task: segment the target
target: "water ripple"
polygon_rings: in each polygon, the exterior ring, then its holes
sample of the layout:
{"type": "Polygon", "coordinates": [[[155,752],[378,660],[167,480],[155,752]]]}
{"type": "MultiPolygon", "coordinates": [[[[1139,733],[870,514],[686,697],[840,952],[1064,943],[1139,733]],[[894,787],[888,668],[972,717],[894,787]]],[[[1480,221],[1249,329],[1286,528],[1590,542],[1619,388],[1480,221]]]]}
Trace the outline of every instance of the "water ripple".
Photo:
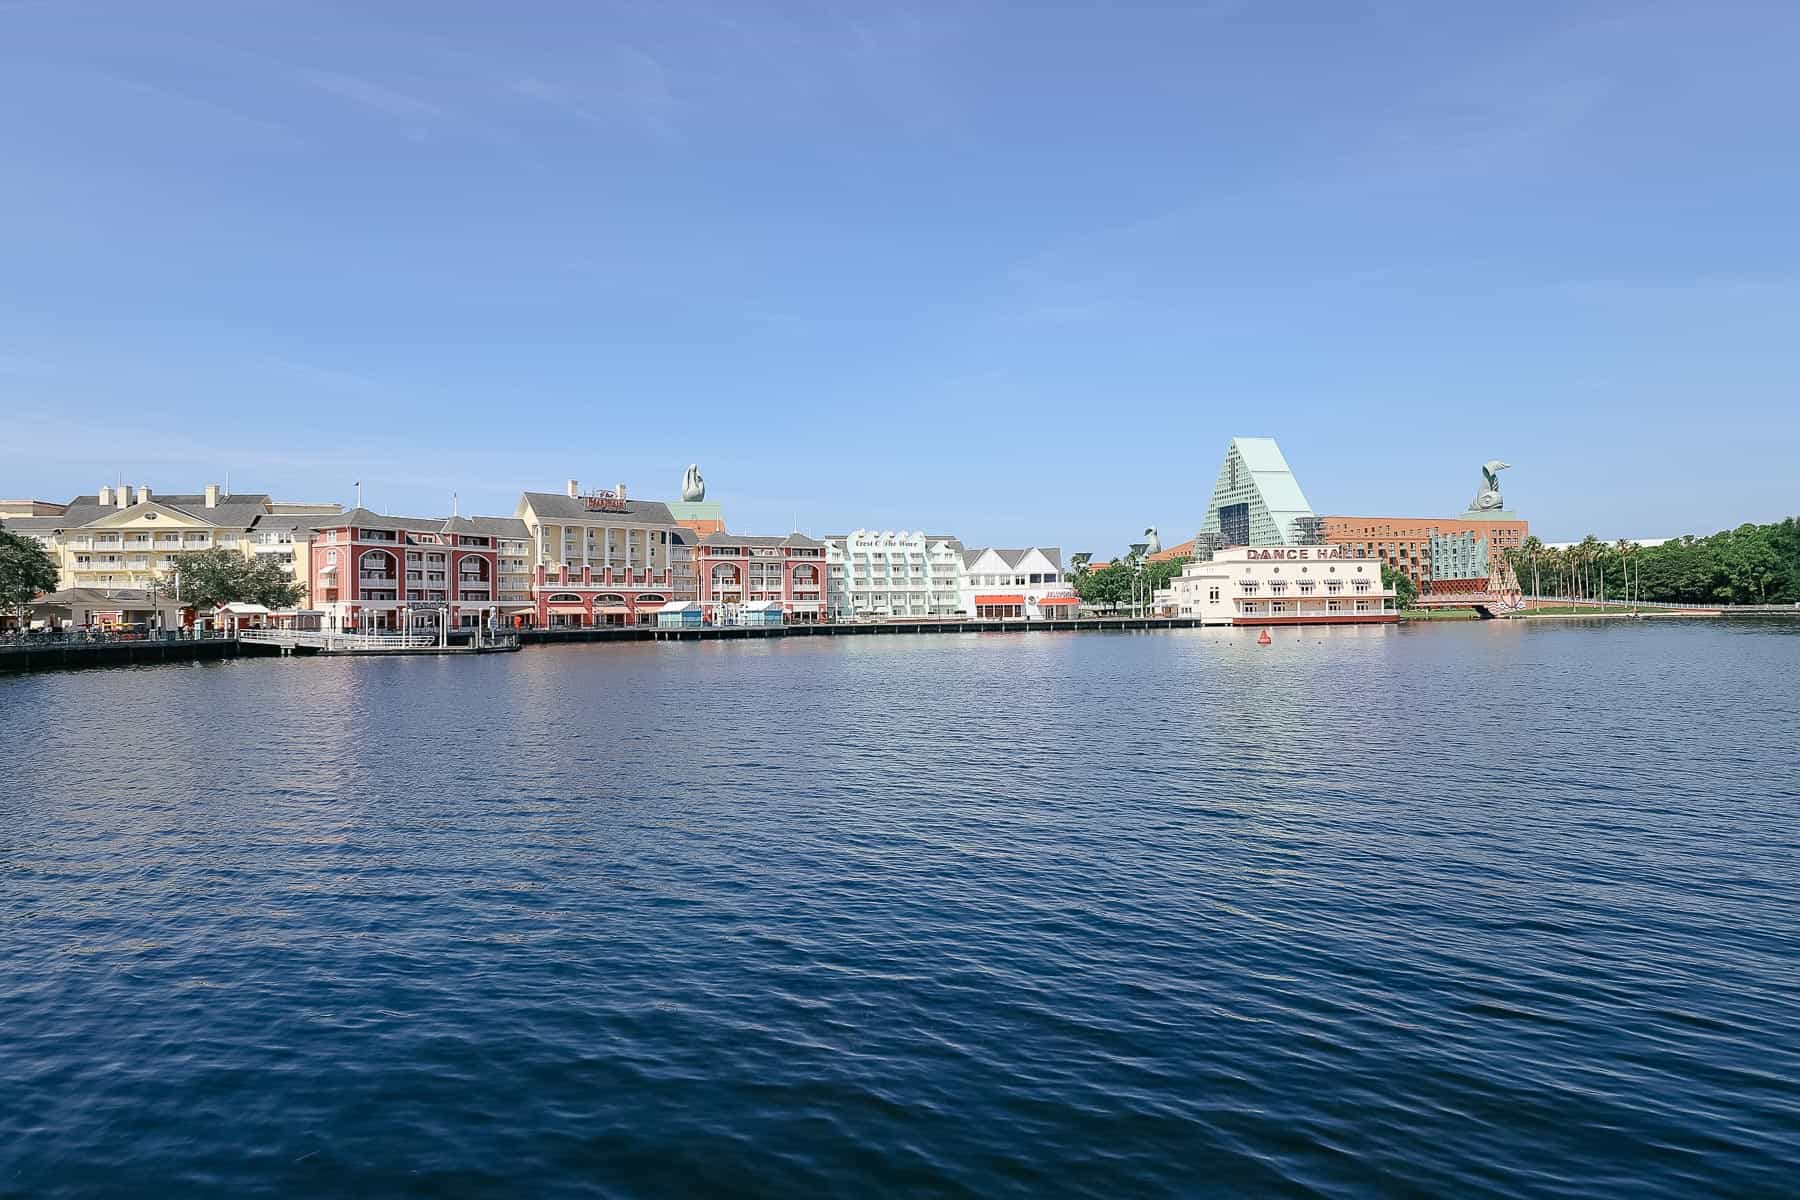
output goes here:
{"type": "Polygon", "coordinates": [[[257,661],[0,679],[0,1121],[0,1196],[182,1195],[553,1196],[1775,1196],[1800,1179],[1800,917],[1798,635],[1791,625],[1572,623],[1282,632],[1267,650],[1232,631],[1106,636],[984,636],[556,648],[472,661],[257,661]]]}

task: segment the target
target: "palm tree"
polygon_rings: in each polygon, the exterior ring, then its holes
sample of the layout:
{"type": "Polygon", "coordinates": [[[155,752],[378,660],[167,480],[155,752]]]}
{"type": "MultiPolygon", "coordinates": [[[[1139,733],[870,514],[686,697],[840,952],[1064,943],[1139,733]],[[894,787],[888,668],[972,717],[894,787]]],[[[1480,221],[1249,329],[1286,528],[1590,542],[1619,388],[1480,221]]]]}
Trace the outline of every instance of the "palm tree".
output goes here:
{"type": "Polygon", "coordinates": [[[1591,533],[1581,541],[1578,547],[1584,598],[1593,598],[1594,590],[1590,576],[1591,568],[1598,561],[1603,550],[1603,544],[1591,533]]]}
{"type": "Polygon", "coordinates": [[[1534,598],[1540,594],[1540,587],[1538,573],[1538,561],[1544,550],[1544,546],[1541,540],[1535,535],[1528,535],[1524,540],[1520,549],[1523,554],[1530,562],[1532,571],[1532,590],[1534,598]]]}

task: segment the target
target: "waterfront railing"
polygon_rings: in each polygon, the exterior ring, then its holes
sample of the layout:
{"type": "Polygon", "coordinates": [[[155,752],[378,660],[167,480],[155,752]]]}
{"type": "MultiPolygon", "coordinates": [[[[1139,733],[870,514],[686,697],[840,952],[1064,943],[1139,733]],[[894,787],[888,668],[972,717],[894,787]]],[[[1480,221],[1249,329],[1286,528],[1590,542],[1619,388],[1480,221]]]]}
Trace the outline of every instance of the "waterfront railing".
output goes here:
{"type": "Polygon", "coordinates": [[[144,632],[88,630],[12,632],[0,633],[0,652],[38,650],[48,648],[121,644],[166,644],[232,640],[233,634],[216,631],[165,630],[144,632]]]}

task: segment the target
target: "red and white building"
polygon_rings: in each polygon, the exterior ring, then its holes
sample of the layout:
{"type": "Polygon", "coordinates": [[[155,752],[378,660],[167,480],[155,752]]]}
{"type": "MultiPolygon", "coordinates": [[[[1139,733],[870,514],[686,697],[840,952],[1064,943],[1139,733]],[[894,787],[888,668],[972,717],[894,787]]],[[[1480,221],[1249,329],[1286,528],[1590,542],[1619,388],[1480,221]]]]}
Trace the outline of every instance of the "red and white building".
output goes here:
{"type": "Polygon", "coordinates": [[[964,613],[981,619],[1032,620],[1075,617],[1080,601],[1062,568],[1059,547],[1028,547],[1019,549],[973,548],[963,551],[964,567],[961,583],[961,608],[964,613]]]}
{"type": "Polygon", "coordinates": [[[575,480],[569,480],[563,493],[524,492],[515,512],[530,540],[532,602],[516,614],[522,622],[552,628],[653,624],[658,610],[671,601],[698,599],[688,547],[693,533],[680,527],[666,503],[629,499],[623,484],[616,489],[582,492],[575,480]]]}
{"type": "Polygon", "coordinates": [[[499,563],[502,546],[524,538],[524,526],[514,519],[485,517],[388,517],[359,507],[316,524],[311,533],[308,563],[311,607],[322,613],[325,628],[336,631],[400,631],[422,626],[436,628],[447,611],[450,628],[469,628],[498,617],[503,607],[499,563]]]}
{"type": "Polygon", "coordinates": [[[1190,562],[1156,598],[1156,608],[1173,616],[1199,617],[1205,625],[1306,625],[1395,623],[1399,618],[1395,591],[1382,583],[1381,560],[1348,545],[1236,547],[1216,552],[1211,560],[1190,562]]]}
{"type": "Polygon", "coordinates": [[[693,551],[704,621],[711,624],[735,624],[742,606],[756,602],[779,602],[784,619],[789,623],[821,621],[825,610],[826,543],[797,533],[782,537],[736,535],[719,531],[701,538],[693,551]]]}

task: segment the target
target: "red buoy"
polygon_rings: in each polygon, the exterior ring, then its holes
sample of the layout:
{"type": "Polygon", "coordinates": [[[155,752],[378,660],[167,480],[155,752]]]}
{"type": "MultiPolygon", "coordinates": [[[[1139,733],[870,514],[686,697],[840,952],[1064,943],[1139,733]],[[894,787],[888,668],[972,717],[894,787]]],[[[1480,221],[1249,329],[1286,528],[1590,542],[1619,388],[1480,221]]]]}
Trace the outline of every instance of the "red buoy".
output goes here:
{"type": "Polygon", "coordinates": [[[1266,627],[1262,629],[1256,643],[1261,646],[1267,646],[1272,644],[1272,639],[1266,627]]]}

